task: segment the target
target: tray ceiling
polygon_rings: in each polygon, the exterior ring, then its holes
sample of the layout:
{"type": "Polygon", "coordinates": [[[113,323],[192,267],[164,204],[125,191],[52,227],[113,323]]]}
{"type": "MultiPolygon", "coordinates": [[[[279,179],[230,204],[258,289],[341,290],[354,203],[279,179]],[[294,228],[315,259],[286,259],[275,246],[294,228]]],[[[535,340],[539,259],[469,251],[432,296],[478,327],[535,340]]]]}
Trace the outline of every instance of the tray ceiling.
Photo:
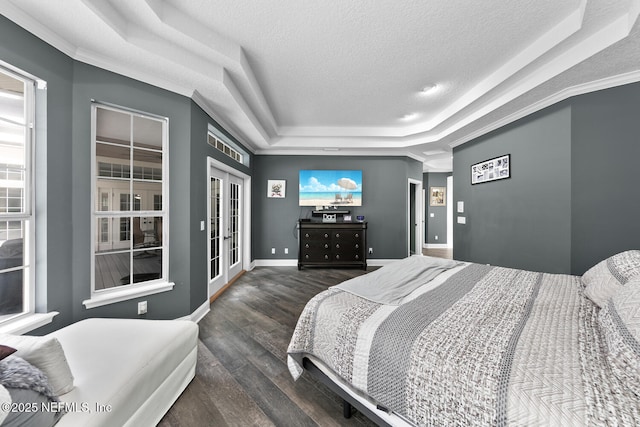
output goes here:
{"type": "Polygon", "coordinates": [[[341,0],[256,2],[244,0],[108,0],[0,0],[0,13],[73,58],[191,97],[255,154],[323,154],[408,155],[423,162],[425,171],[451,170],[451,148],[540,109],[573,95],[640,80],[640,30],[636,24],[640,1],[537,0],[474,2],[459,0],[382,0],[374,2],[346,2],[341,0]]]}

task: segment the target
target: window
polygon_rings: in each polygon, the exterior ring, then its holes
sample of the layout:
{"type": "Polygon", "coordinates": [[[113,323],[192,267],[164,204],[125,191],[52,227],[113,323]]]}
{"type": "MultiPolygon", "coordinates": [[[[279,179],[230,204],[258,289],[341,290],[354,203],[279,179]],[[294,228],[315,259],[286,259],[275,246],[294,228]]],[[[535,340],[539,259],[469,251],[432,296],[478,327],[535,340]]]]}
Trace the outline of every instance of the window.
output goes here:
{"type": "Polygon", "coordinates": [[[248,166],[248,157],[245,152],[231,142],[226,142],[222,141],[222,137],[218,135],[214,134],[214,130],[210,128],[207,141],[209,145],[210,145],[239,163],[248,166]]]}
{"type": "MultiPolygon", "coordinates": [[[[168,119],[151,115],[96,103],[92,110],[94,196],[93,201],[93,268],[92,299],[100,299],[100,295],[151,284],[166,283],[168,278],[168,245],[166,235],[168,212],[167,200],[168,184],[166,179],[168,166],[167,151],[168,119]]],[[[89,308],[95,305],[84,303],[89,308]]],[[[105,303],[114,302],[107,298],[105,303]]]]}
{"type": "Polygon", "coordinates": [[[35,300],[35,286],[33,238],[35,231],[35,219],[33,213],[32,163],[33,145],[33,128],[35,81],[12,71],[0,67],[0,325],[20,316],[34,312],[35,300]]]}

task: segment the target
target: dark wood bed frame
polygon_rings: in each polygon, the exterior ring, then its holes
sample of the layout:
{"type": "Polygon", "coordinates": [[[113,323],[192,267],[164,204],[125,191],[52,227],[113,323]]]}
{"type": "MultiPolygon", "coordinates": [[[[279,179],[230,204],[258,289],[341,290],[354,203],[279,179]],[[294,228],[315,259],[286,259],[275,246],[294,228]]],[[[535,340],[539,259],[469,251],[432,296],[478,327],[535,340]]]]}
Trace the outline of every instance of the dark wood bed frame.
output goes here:
{"type": "MultiPolygon", "coordinates": [[[[306,356],[303,360],[303,367],[306,370],[317,379],[335,393],[343,399],[343,416],[346,418],[350,418],[353,409],[355,409],[380,426],[391,427],[391,425],[381,418],[374,412],[367,408],[360,402],[356,400],[336,384],[311,361],[306,356]]],[[[385,408],[379,407],[380,411],[385,411],[385,408]]]]}

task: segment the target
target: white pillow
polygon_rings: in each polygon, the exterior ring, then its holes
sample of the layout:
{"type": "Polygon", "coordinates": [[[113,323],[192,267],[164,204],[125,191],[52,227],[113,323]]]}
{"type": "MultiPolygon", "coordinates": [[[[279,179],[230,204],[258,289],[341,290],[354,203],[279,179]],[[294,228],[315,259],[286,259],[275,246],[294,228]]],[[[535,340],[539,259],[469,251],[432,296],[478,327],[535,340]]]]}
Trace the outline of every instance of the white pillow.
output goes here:
{"type": "Polygon", "coordinates": [[[614,374],[640,398],[640,277],[630,279],[621,290],[614,295],[602,309],[599,314],[598,320],[605,339],[606,357],[614,374]]]}
{"type": "Polygon", "coordinates": [[[70,392],[74,387],[74,379],[69,366],[63,349],[57,338],[45,336],[41,337],[33,336],[6,334],[0,334],[0,343],[17,349],[13,356],[20,357],[38,368],[47,376],[51,390],[54,395],[58,396],[70,392]]]}
{"type": "Polygon", "coordinates": [[[11,396],[6,388],[0,384],[0,425],[2,423],[9,413],[6,407],[12,403],[12,399],[11,396]]]}
{"type": "Polygon", "coordinates": [[[585,294],[598,306],[603,307],[612,296],[622,289],[625,284],[632,278],[636,276],[640,276],[640,250],[628,250],[612,256],[598,263],[582,275],[582,281],[585,286],[585,294]]]}

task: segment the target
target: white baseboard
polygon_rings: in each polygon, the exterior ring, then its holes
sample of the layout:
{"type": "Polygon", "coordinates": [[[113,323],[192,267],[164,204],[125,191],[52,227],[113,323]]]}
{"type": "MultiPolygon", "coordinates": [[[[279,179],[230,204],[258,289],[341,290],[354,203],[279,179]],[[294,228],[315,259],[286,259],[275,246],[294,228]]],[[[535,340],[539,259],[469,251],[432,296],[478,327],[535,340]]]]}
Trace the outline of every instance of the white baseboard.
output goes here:
{"type": "Polygon", "coordinates": [[[367,261],[367,265],[369,266],[380,267],[391,263],[395,261],[398,261],[398,259],[368,259],[367,261]]]}
{"type": "Polygon", "coordinates": [[[254,267],[268,267],[285,266],[290,267],[288,266],[293,266],[297,267],[298,263],[297,259],[257,259],[253,261],[254,267]]]}
{"type": "Polygon", "coordinates": [[[424,243],[423,248],[428,249],[449,249],[453,247],[446,243],[444,244],[425,244],[424,243]]]}
{"type": "MultiPolygon", "coordinates": [[[[290,267],[292,266],[297,267],[297,259],[261,259],[253,261],[254,267],[290,267]]],[[[371,266],[381,266],[391,263],[389,262],[397,261],[397,259],[367,259],[367,264],[371,266]]],[[[330,264],[326,267],[330,268],[330,264]]]]}
{"type": "Polygon", "coordinates": [[[198,322],[210,311],[210,304],[208,299],[190,315],[184,316],[180,318],[176,319],[177,320],[191,320],[197,323],[198,322]]]}

